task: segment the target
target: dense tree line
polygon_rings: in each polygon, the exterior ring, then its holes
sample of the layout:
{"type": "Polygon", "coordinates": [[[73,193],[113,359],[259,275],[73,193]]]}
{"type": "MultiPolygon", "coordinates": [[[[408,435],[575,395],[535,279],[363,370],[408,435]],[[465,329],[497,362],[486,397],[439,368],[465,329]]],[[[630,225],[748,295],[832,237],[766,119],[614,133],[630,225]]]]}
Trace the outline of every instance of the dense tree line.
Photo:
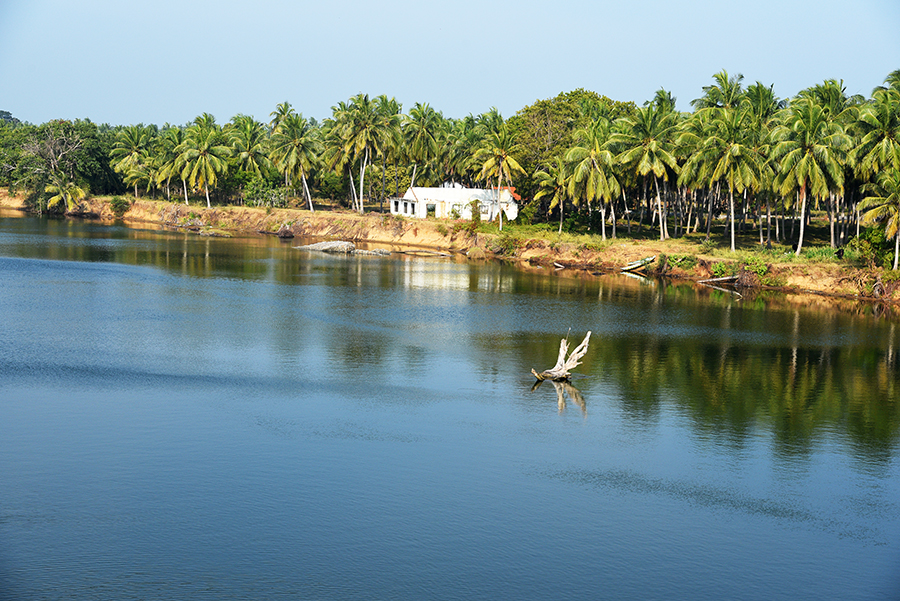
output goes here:
{"type": "Polygon", "coordinates": [[[811,209],[827,213],[833,247],[840,247],[869,224],[894,241],[894,269],[900,248],[900,69],[868,98],[848,95],[841,82],[829,80],[805,90],[790,100],[777,99],[772,88],[758,82],[745,88],[742,76],[718,72],[688,113],[676,111],[674,98],[663,89],[642,106],[615,101],[590,91],[577,90],[531,104],[505,120],[496,109],[458,119],[447,118],[428,104],[417,103],[405,114],[396,99],[359,94],[332,107],[332,115],[320,123],[302,116],[287,102],[277,105],[268,124],[242,114],[221,125],[207,113],[184,126],[98,126],[89,121],[55,121],[37,126],[21,123],[5,111],[0,114],[0,185],[29,190],[39,208],[72,207],[86,194],[122,194],[127,186],[136,195],[201,196],[208,206],[215,202],[280,206],[292,195],[313,211],[313,197],[339,199],[362,213],[366,204],[403,193],[407,186],[457,183],[469,186],[515,187],[526,201],[520,219],[559,222],[559,229],[585,228],[615,237],[619,226],[657,227],[660,239],[705,231],[707,238],[719,219],[734,248],[737,231],[758,226],[760,243],[790,242],[800,254],[811,209]]]}

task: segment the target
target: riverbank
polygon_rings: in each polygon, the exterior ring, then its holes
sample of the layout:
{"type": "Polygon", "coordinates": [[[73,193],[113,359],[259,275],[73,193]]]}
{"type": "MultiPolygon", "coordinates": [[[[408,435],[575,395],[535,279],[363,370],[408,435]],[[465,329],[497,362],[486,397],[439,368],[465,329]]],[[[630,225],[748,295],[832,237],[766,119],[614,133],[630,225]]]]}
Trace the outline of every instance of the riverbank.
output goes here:
{"type": "MultiPolygon", "coordinates": [[[[494,225],[484,224],[477,228],[467,221],[409,219],[380,213],[359,214],[345,210],[268,209],[231,206],[208,208],[161,201],[138,199],[120,217],[115,214],[108,199],[94,198],[83,203],[85,216],[106,220],[122,219],[128,222],[186,229],[201,235],[219,236],[261,234],[350,241],[375,247],[396,250],[414,248],[458,254],[474,259],[496,259],[516,262],[524,269],[566,271],[588,276],[617,271],[631,262],[654,256],[658,258],[644,269],[648,275],[697,281],[721,278],[743,290],[775,290],[795,294],[827,296],[841,299],[885,302],[896,304],[900,301],[900,283],[887,271],[856,267],[840,261],[795,260],[788,252],[776,256],[715,250],[690,239],[653,240],[620,238],[603,242],[597,237],[559,235],[552,231],[529,231],[509,226],[501,233],[494,225]]],[[[24,209],[22,199],[0,193],[0,206],[24,209]]]]}

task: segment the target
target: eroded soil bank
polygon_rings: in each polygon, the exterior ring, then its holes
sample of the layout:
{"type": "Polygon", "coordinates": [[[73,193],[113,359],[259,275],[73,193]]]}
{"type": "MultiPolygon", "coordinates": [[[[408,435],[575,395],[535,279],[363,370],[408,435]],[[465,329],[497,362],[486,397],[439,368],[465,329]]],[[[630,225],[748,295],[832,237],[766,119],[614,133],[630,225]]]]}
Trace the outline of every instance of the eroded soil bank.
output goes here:
{"type": "MultiPolygon", "coordinates": [[[[774,263],[763,266],[767,273],[763,276],[735,265],[715,265],[734,261],[703,255],[695,243],[677,241],[625,240],[596,245],[562,243],[544,239],[505,239],[499,235],[474,232],[463,222],[406,219],[379,213],[358,214],[351,211],[324,210],[270,209],[228,206],[208,208],[141,199],[134,202],[122,217],[126,222],[155,224],[160,226],[187,229],[200,235],[277,234],[331,240],[345,240],[393,250],[416,248],[459,254],[474,259],[497,259],[515,261],[524,269],[559,270],[588,277],[617,270],[628,263],[650,256],[667,257],[664,262],[656,261],[646,269],[645,274],[698,281],[716,277],[724,272],[737,274],[739,289],[778,290],[788,293],[804,304],[841,301],[885,303],[895,309],[900,299],[900,284],[884,280],[881,270],[861,269],[838,263],[774,263]]],[[[110,204],[102,198],[83,202],[83,216],[107,220],[117,219],[110,204]]],[[[23,208],[21,199],[0,194],[0,206],[23,208]]]]}

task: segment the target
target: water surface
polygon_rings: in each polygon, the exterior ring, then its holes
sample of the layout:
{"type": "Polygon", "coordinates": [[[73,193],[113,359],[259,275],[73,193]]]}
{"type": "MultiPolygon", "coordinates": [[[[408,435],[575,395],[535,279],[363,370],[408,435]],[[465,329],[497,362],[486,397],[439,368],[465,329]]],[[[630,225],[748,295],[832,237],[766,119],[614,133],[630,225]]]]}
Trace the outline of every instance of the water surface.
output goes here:
{"type": "Polygon", "coordinates": [[[213,239],[182,233],[5,215],[0,218],[0,594],[3,599],[793,599],[895,599],[900,597],[900,469],[896,322],[864,307],[852,312],[825,311],[662,282],[525,273],[506,265],[425,258],[337,257],[302,252],[274,238],[213,239]],[[591,346],[572,389],[534,384],[528,370],[550,368],[569,329],[574,345],[591,329],[591,346]]]}

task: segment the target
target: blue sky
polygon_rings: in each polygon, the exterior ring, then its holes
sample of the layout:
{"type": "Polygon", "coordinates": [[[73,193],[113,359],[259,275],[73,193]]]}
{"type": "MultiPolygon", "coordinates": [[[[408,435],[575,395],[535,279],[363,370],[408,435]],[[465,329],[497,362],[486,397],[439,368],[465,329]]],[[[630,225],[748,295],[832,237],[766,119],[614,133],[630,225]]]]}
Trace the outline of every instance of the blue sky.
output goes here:
{"type": "Polygon", "coordinates": [[[416,101],[427,102],[450,118],[482,113],[495,105],[506,118],[533,101],[578,88],[590,89],[615,99],[644,103],[661,86],[673,93],[683,111],[721,69],[745,75],[745,84],[760,80],[783,98],[829,78],[843,80],[848,92],[867,95],[900,65],[900,2],[896,0],[743,0],[646,0],[642,2],[576,1],[449,0],[442,3],[400,0],[295,2],[208,0],[79,0],[0,0],[0,107],[22,120],[38,124],[54,118],[88,118],[101,124],[186,123],[205,111],[213,114],[221,124],[240,112],[267,121],[276,104],[287,100],[301,113],[321,120],[331,114],[331,106],[360,92],[395,96],[407,111],[416,101]]]}

